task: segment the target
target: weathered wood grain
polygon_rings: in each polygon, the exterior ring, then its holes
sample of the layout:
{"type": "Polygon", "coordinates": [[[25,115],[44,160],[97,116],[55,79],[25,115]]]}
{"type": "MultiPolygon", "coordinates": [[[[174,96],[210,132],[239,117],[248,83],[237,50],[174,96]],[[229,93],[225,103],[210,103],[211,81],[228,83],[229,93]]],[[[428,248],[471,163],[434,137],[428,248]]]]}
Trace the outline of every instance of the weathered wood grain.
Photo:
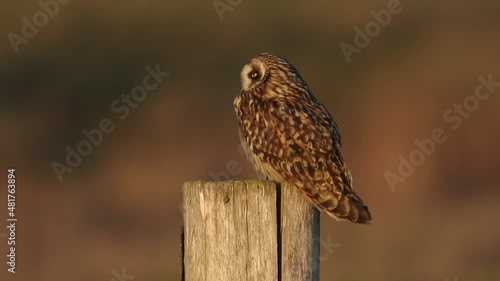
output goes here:
{"type": "Polygon", "coordinates": [[[276,183],[259,181],[242,181],[208,182],[196,181],[184,183],[183,190],[184,224],[183,263],[184,280],[189,281],[226,281],[240,280],[244,281],[255,280],[261,281],[273,280],[302,281],[319,280],[319,212],[310,204],[293,188],[289,186],[276,187],[276,183]]]}
{"type": "Polygon", "coordinates": [[[295,188],[287,184],[283,184],[281,188],[281,256],[282,280],[319,281],[319,241],[320,233],[319,210],[306,200],[302,194],[295,188]]]}

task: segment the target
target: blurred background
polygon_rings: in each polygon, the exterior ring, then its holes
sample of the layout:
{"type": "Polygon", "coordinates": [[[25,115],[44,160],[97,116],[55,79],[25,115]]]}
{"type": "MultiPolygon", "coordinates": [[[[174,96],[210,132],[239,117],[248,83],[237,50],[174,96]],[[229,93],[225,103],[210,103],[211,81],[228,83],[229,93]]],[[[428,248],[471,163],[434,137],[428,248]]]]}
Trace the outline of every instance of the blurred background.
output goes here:
{"type": "Polygon", "coordinates": [[[124,267],[129,280],[180,280],[181,185],[188,180],[256,179],[256,174],[241,152],[232,100],[240,91],[240,72],[244,64],[261,51],[284,56],[298,68],[316,96],[327,106],[339,125],[344,142],[343,155],[353,175],[356,190],[370,208],[375,222],[369,226],[339,223],[322,214],[321,238],[339,244],[334,250],[322,248],[321,280],[500,280],[499,168],[500,164],[500,86],[482,87],[483,101],[473,97],[481,77],[500,82],[500,3],[496,1],[375,1],[367,2],[245,1],[69,1],[65,4],[49,0],[3,3],[0,24],[0,109],[1,219],[6,220],[6,168],[17,168],[17,274],[7,273],[7,228],[0,228],[0,280],[115,280],[124,267]],[[88,139],[82,132],[100,128],[103,119],[115,128],[88,152],[88,147],[80,147],[88,156],[68,159],[76,167],[69,167],[66,154],[88,139]],[[415,141],[429,139],[436,128],[442,128],[447,139],[422,159],[415,141]],[[149,68],[170,74],[147,83],[156,85],[145,95],[138,90],[149,68]],[[389,7],[399,7],[384,24],[369,23],[389,7]],[[397,168],[413,154],[414,172],[399,172],[397,168]],[[133,89],[141,101],[122,101],[133,89]],[[369,42],[363,45],[355,28],[362,30],[369,42]],[[340,46],[351,46],[352,53],[345,55],[340,46]]]}

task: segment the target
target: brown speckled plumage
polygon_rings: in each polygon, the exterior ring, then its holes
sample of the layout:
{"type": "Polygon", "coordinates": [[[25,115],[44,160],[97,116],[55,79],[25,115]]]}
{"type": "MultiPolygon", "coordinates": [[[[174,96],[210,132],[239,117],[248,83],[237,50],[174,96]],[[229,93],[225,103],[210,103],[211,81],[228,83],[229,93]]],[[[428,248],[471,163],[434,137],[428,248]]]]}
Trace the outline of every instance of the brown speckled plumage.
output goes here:
{"type": "Polygon", "coordinates": [[[309,201],[328,214],[338,220],[347,220],[358,223],[368,223],[372,220],[368,209],[353,189],[351,175],[344,162],[340,151],[341,139],[337,125],[325,107],[315,98],[295,67],[282,58],[270,54],[264,53],[256,56],[243,69],[241,75],[242,89],[240,95],[235,98],[234,103],[243,147],[261,179],[290,183],[300,190],[309,201]]]}

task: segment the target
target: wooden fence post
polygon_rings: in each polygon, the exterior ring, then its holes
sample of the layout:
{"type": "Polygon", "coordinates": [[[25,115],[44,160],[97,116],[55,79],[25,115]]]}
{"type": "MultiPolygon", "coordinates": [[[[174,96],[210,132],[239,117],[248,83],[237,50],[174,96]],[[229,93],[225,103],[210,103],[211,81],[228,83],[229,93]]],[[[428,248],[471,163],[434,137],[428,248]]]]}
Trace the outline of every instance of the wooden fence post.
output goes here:
{"type": "Polygon", "coordinates": [[[241,181],[207,182],[185,182],[183,188],[184,229],[182,253],[183,265],[183,281],[232,281],[236,280],[249,281],[276,281],[319,281],[319,212],[294,188],[285,184],[281,187],[272,182],[256,181],[241,181]]]}

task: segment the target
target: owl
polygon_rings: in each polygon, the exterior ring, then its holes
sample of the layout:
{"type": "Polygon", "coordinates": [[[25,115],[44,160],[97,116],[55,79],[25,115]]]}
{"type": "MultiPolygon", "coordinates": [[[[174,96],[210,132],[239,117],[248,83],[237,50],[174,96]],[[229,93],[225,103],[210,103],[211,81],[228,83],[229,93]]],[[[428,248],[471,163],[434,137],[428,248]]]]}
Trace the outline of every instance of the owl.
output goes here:
{"type": "Polygon", "coordinates": [[[260,179],[278,182],[286,182],[298,189],[309,201],[335,219],[367,224],[371,222],[371,215],[367,207],[353,189],[351,174],[345,164],[340,150],[342,143],[337,125],[325,106],[313,95],[309,87],[295,67],[283,58],[267,53],[263,53],[256,56],[243,67],[241,74],[242,91],[234,100],[234,107],[236,112],[242,146],[255,169],[260,179]]]}

